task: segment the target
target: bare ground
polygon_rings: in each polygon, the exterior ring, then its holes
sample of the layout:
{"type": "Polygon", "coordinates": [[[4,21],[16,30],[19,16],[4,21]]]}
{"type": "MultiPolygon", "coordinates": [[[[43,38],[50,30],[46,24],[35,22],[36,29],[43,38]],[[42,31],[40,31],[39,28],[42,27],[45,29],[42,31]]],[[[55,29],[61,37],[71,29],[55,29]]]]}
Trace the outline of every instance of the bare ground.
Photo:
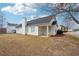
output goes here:
{"type": "Polygon", "coordinates": [[[59,56],[64,56],[62,55],[71,56],[79,56],[79,41],[76,41],[75,38],[69,37],[71,36],[66,35],[59,37],[60,36],[54,37],[46,37],[32,36],[26,35],[12,34],[0,34],[0,55],[5,56],[38,56],[36,55],[41,56],[54,56],[52,55],[59,56]]]}

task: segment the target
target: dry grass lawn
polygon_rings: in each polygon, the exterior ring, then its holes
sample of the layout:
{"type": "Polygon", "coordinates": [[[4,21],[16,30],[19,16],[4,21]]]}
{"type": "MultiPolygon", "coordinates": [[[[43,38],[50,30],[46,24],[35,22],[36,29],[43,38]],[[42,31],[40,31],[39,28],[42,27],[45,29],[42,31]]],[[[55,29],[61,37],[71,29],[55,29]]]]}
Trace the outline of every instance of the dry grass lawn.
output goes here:
{"type": "Polygon", "coordinates": [[[14,34],[0,34],[0,55],[7,56],[28,56],[26,55],[31,56],[31,55],[34,56],[38,56],[36,55],[42,56],[46,56],[51,55],[49,56],[56,55],[69,55],[67,56],[71,55],[75,55],[73,56],[78,55],[79,55],[79,41],[74,40],[72,39],[76,39],[69,36],[65,35],[61,37],[45,37],[31,36],[24,35],[14,34]]]}

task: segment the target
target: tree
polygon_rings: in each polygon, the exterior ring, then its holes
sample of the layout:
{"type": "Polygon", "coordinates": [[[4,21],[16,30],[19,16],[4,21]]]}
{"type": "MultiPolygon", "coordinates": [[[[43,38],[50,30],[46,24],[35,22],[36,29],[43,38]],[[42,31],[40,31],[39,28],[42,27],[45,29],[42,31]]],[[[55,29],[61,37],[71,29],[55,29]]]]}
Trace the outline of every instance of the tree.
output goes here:
{"type": "MultiPolygon", "coordinates": [[[[71,3],[61,3],[60,5],[59,3],[57,7],[56,7],[59,11],[59,13],[61,9],[62,12],[66,12],[68,16],[64,18],[72,18],[75,22],[79,24],[78,18],[77,20],[75,17],[75,15],[78,15],[79,10],[78,6],[79,8],[79,4],[71,3]]],[[[61,13],[60,12],[60,14],[61,14],[61,13]]]]}
{"type": "Polygon", "coordinates": [[[37,5],[33,8],[35,8],[35,7],[40,9],[43,10],[48,14],[48,13],[51,14],[56,17],[59,13],[60,14],[62,15],[64,13],[63,17],[65,17],[64,20],[69,19],[67,18],[72,18],[75,22],[79,24],[79,20],[77,19],[76,19],[75,15],[79,15],[78,13],[79,11],[79,4],[75,3],[63,3],[51,4],[53,3],[49,4],[51,3],[48,3],[44,4],[35,4],[37,5]],[[66,16],[67,14],[69,16],[66,16]],[[66,15],[65,14],[66,12],[66,15]]]}
{"type": "Polygon", "coordinates": [[[73,27],[75,23],[72,19],[72,18],[68,19],[67,19],[63,21],[63,24],[66,28],[71,29],[73,28],[71,27],[73,27]]]}

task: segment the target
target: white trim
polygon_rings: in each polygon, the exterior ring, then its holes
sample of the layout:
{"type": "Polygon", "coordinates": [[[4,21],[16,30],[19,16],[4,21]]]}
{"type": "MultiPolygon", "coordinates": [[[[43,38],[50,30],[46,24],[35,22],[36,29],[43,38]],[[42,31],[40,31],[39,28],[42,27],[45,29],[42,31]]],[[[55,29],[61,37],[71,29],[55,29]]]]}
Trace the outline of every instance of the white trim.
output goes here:
{"type": "Polygon", "coordinates": [[[47,37],[49,34],[49,28],[47,24],[47,37]]]}

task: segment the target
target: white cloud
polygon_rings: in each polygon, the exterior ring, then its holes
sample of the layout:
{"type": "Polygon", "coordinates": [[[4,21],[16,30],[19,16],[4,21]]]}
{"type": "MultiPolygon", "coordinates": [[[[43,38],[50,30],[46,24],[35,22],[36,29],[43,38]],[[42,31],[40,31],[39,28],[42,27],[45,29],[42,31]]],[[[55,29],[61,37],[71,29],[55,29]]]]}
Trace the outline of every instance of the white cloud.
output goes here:
{"type": "Polygon", "coordinates": [[[13,11],[13,8],[10,6],[6,6],[8,7],[2,8],[2,11],[6,11],[11,12],[13,11]]]}
{"type": "Polygon", "coordinates": [[[37,10],[31,7],[30,8],[31,4],[27,4],[26,7],[24,4],[20,3],[19,4],[15,4],[12,8],[12,6],[7,6],[3,8],[2,7],[2,11],[4,11],[12,13],[16,15],[26,13],[24,12],[29,13],[33,13],[37,11],[37,10]],[[28,6],[27,7],[27,5],[28,5],[28,6]]]}

